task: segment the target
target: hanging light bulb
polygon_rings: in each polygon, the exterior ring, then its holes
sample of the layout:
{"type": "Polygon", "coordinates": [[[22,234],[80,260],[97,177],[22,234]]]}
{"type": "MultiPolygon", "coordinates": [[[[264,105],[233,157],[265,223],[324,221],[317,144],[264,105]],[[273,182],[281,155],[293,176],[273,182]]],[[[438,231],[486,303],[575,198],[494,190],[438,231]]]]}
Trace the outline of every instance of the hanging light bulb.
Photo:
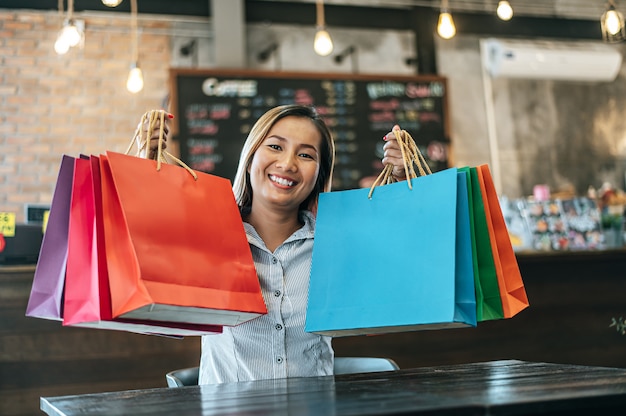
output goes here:
{"type": "Polygon", "coordinates": [[[131,65],[131,68],[129,74],[126,85],[128,91],[132,93],[137,93],[143,89],[144,84],[143,75],[141,69],[136,62],[131,65]]]}
{"type": "Polygon", "coordinates": [[[56,40],[54,45],[54,49],[57,54],[62,55],[68,52],[70,48],[69,44],[64,37],[60,33],[56,40]]]}
{"type": "MultiPolygon", "coordinates": [[[[73,0],[68,0],[68,11],[67,18],[63,20],[63,25],[57,36],[54,46],[55,52],[61,55],[67,53],[70,48],[80,45],[82,47],[84,40],[84,21],[73,19],[73,0]]],[[[63,0],[59,0],[59,15],[63,17],[63,0]]]]}
{"type": "Polygon", "coordinates": [[[60,33],[60,37],[64,38],[67,43],[70,47],[74,47],[78,45],[81,41],[83,37],[83,33],[77,26],[73,19],[68,19],[65,23],[60,33]]]}
{"type": "Polygon", "coordinates": [[[326,31],[325,26],[324,9],[323,0],[317,0],[316,5],[317,29],[314,41],[314,50],[318,55],[323,56],[327,56],[331,54],[333,50],[333,43],[329,33],[326,31]]]}
{"type": "Polygon", "coordinates": [[[144,85],[143,74],[138,63],[138,39],[137,16],[137,0],[131,0],[131,25],[132,47],[133,62],[130,70],[126,85],[128,91],[132,93],[137,93],[142,90],[144,85]]]}
{"type": "Polygon", "coordinates": [[[513,10],[508,0],[501,0],[498,4],[496,12],[497,12],[497,16],[502,20],[506,21],[510,20],[513,16],[513,10]]]}
{"type": "Polygon", "coordinates": [[[624,17],[622,13],[616,10],[613,0],[609,0],[607,9],[601,17],[601,27],[604,41],[609,42],[619,42],[626,39],[626,34],[624,17]]]}
{"type": "Polygon", "coordinates": [[[448,0],[442,0],[442,4],[438,21],[437,30],[438,34],[444,39],[450,39],[455,36],[456,30],[454,22],[451,14],[448,9],[448,0]]]}
{"type": "Polygon", "coordinates": [[[119,5],[123,0],[102,0],[102,2],[105,6],[110,7],[115,7],[119,5]]]}
{"type": "Polygon", "coordinates": [[[321,28],[317,30],[314,41],[314,49],[317,54],[321,56],[327,56],[331,54],[333,50],[333,44],[329,34],[326,30],[321,28]]]}

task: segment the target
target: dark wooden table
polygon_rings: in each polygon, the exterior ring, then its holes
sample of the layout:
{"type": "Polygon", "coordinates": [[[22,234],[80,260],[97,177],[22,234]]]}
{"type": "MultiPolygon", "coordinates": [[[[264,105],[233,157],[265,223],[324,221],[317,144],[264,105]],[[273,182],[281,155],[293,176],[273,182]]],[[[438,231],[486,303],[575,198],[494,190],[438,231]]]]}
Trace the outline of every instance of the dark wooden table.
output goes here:
{"type": "Polygon", "coordinates": [[[49,415],[248,415],[309,415],[313,416],[370,415],[569,415],[626,415],[626,369],[527,362],[514,360],[479,363],[409,369],[391,372],[233,383],[219,385],[153,389],[41,398],[41,409],[49,415]]]}

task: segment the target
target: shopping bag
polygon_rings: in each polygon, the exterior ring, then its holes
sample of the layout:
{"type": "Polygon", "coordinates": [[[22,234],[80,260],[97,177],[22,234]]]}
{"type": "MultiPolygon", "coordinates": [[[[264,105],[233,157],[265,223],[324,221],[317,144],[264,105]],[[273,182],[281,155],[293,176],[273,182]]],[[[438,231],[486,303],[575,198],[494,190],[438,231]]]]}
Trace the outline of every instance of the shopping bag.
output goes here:
{"type": "Polygon", "coordinates": [[[61,161],[51,204],[48,222],[43,238],[25,316],[56,320],[62,320],[63,312],[63,295],[68,247],[68,227],[74,165],[74,157],[64,155],[61,161]]]}
{"type": "Polygon", "coordinates": [[[458,168],[468,173],[468,195],[470,202],[470,225],[472,238],[475,286],[477,309],[477,318],[479,322],[504,318],[502,304],[489,233],[478,173],[475,167],[458,168]]]}
{"type": "Polygon", "coordinates": [[[486,217],[490,220],[487,222],[502,304],[504,318],[510,318],[529,306],[529,303],[515,254],[512,246],[491,174],[488,165],[481,165],[476,168],[480,183],[486,217]]]}
{"type": "Polygon", "coordinates": [[[113,316],[117,318],[138,319],[218,325],[237,325],[267,312],[239,211],[234,198],[229,180],[196,171],[197,179],[192,178],[189,171],[179,166],[164,164],[157,171],[158,161],[143,159],[109,151],[101,159],[103,220],[107,263],[113,316]]]}
{"type": "Polygon", "coordinates": [[[193,336],[220,333],[222,327],[213,325],[200,325],[151,321],[112,319],[111,303],[102,224],[101,188],[99,159],[92,155],[89,160],[77,159],[75,162],[73,188],[70,211],[68,255],[64,303],[64,325],[126,331],[137,333],[171,336],[193,336]]]}
{"type": "Polygon", "coordinates": [[[437,173],[411,179],[407,182],[392,183],[377,187],[372,195],[368,189],[360,189],[320,194],[311,268],[305,331],[333,336],[359,335],[430,329],[476,326],[476,311],[466,172],[448,169],[437,173]]]}

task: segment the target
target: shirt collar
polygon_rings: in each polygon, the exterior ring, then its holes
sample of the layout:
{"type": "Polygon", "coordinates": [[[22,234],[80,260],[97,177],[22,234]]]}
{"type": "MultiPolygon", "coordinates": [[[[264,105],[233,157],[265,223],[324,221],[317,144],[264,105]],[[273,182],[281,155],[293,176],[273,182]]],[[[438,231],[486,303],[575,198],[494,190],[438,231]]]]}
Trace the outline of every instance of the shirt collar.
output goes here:
{"type": "MultiPolygon", "coordinates": [[[[283,244],[293,241],[299,240],[310,239],[314,238],[315,221],[315,217],[311,211],[299,211],[299,220],[305,224],[290,236],[283,244]]],[[[264,243],[253,226],[250,224],[244,221],[243,224],[249,244],[252,244],[258,247],[265,247],[264,243]]]]}

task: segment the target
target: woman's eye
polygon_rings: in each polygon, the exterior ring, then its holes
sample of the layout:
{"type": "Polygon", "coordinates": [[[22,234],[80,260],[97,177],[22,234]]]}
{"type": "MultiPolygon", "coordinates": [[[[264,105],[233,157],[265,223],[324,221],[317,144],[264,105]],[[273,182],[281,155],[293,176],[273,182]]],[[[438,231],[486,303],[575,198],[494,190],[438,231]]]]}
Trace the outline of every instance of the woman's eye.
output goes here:
{"type": "Polygon", "coordinates": [[[279,150],[282,148],[279,145],[275,144],[268,144],[269,147],[275,150],[279,150]]]}
{"type": "Polygon", "coordinates": [[[314,157],[312,155],[304,153],[300,154],[300,156],[305,158],[314,159],[314,157]]]}

